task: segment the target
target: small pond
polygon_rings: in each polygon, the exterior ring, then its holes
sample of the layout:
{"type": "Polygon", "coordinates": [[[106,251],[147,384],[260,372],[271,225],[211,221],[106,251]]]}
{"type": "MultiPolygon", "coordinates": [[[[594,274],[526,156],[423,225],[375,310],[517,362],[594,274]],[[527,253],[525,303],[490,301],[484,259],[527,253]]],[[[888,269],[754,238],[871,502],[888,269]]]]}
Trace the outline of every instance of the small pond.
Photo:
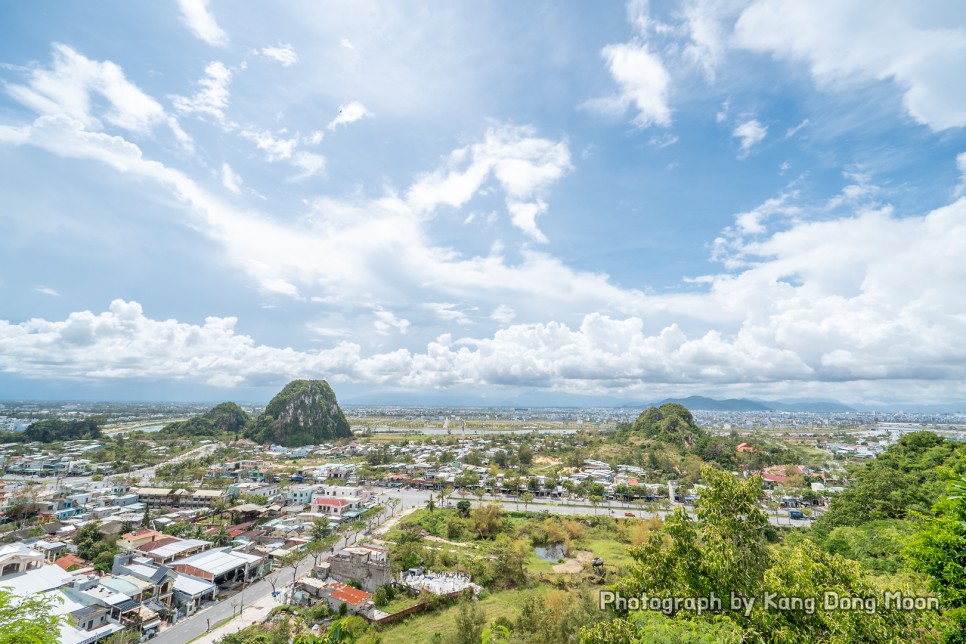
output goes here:
{"type": "Polygon", "coordinates": [[[538,546],[534,548],[537,555],[543,560],[556,562],[560,559],[566,557],[567,553],[567,546],[563,543],[550,545],[544,547],[538,546]]]}

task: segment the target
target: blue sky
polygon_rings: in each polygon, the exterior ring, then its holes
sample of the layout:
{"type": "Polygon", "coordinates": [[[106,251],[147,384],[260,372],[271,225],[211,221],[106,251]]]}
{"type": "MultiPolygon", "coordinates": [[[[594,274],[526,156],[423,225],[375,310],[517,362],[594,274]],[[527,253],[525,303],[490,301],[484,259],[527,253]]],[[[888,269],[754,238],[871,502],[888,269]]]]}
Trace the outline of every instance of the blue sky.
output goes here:
{"type": "Polygon", "coordinates": [[[7,3],[0,11],[8,35],[0,45],[0,398],[266,399],[292,377],[327,378],[345,400],[388,392],[480,403],[545,395],[637,401],[692,394],[773,398],[833,398],[853,403],[961,401],[966,368],[966,84],[966,6],[954,2],[784,1],[394,3],[340,2],[179,2],[7,3]]]}

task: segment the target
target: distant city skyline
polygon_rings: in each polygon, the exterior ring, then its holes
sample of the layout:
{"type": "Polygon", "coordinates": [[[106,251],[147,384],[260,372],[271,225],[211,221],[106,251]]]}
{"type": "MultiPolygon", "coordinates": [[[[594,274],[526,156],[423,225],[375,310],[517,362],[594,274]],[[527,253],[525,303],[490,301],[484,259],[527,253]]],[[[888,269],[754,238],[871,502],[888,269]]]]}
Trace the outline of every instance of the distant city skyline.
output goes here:
{"type": "Polygon", "coordinates": [[[945,404],[966,400],[966,86],[966,7],[951,2],[893,3],[772,0],[588,3],[263,3],[192,0],[150,3],[65,4],[42,0],[0,8],[8,33],[0,52],[0,399],[265,401],[293,378],[325,378],[342,401],[392,396],[472,402],[575,399],[649,402],[666,398],[833,399],[848,404],[945,404]]]}

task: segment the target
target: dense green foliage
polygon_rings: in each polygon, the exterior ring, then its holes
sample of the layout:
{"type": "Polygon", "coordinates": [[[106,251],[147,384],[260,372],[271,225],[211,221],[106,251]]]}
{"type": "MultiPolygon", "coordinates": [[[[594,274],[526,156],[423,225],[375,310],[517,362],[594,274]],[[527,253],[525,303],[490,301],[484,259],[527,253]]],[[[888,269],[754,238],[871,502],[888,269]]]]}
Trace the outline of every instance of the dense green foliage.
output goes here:
{"type": "Polygon", "coordinates": [[[263,413],[248,427],[247,435],[257,442],[270,442],[291,447],[316,444],[332,439],[352,436],[349,425],[337,402],[335,394],[327,382],[323,380],[295,380],[286,385],[270,402],[263,413]]]}
{"type": "Polygon", "coordinates": [[[681,447],[694,445],[699,439],[705,436],[704,431],[696,424],[692,415],[686,407],[676,403],[666,403],[659,408],[651,407],[641,413],[632,426],[633,430],[642,433],[649,438],[681,447]]]}
{"type": "Polygon", "coordinates": [[[852,484],[836,498],[829,510],[815,526],[815,533],[822,538],[836,526],[857,526],[870,521],[885,519],[904,519],[912,512],[928,512],[946,490],[948,475],[944,473],[952,471],[960,473],[966,471],[966,453],[959,442],[946,440],[933,432],[921,431],[906,435],[876,458],[858,470],[852,484]]]}
{"type": "Polygon", "coordinates": [[[70,420],[53,419],[37,421],[28,426],[23,432],[0,432],[0,439],[4,442],[31,442],[36,441],[47,443],[64,441],[98,439],[102,437],[101,427],[104,423],[104,418],[99,416],[92,416],[87,418],[70,420]]]}
{"type": "Polygon", "coordinates": [[[217,437],[227,433],[237,439],[250,421],[249,415],[234,402],[226,402],[218,405],[201,415],[187,420],[168,424],[164,427],[163,431],[166,436],[202,437],[217,437]]]}
{"type": "Polygon", "coordinates": [[[961,478],[952,485],[952,494],[937,503],[935,516],[923,520],[917,527],[917,532],[907,545],[906,554],[911,566],[929,576],[931,589],[936,593],[952,623],[944,638],[948,642],[966,642],[966,561],[966,478],[961,478]]]}
{"type": "Polygon", "coordinates": [[[916,530],[912,519],[919,514],[931,515],[933,506],[942,498],[952,474],[966,472],[966,455],[960,442],[946,440],[932,432],[922,431],[907,434],[875,459],[858,469],[850,486],[834,498],[828,511],[813,526],[811,537],[825,550],[859,562],[868,570],[880,573],[896,573],[907,566],[902,551],[916,530]]]}
{"type": "Polygon", "coordinates": [[[59,625],[64,618],[53,614],[52,599],[40,595],[17,597],[4,588],[0,588],[0,644],[18,644],[22,643],[43,644],[56,644],[59,638],[59,625]]]}
{"type": "Polygon", "coordinates": [[[113,558],[118,549],[114,538],[106,538],[100,532],[101,521],[95,520],[85,524],[76,531],[72,539],[77,548],[77,555],[91,562],[96,569],[106,573],[111,570],[113,563],[113,558]]]}
{"type": "MultiPolygon", "coordinates": [[[[846,642],[908,639],[919,641],[937,621],[935,613],[885,610],[882,593],[863,578],[859,565],[823,551],[807,539],[796,546],[769,549],[766,542],[766,518],[759,508],[761,478],[742,480],[707,466],[702,472],[706,485],[695,508],[696,521],[680,508],[667,518],[661,530],[652,533],[643,545],[630,551],[637,564],[632,574],[618,581],[617,587],[627,597],[687,598],[716,596],[722,598],[724,610],[702,613],[682,607],[667,611],[675,618],[732,625],[744,631],[744,639],[771,642],[846,642]],[[827,592],[841,596],[871,598],[879,604],[878,612],[827,610],[822,601],[827,592]],[[813,598],[816,605],[795,610],[780,610],[766,606],[763,599],[768,592],[777,597],[813,598]],[[750,610],[729,610],[731,594],[757,600],[750,610]]],[[[627,637],[637,618],[633,613],[630,621],[618,621],[600,625],[591,633],[585,633],[585,641],[650,641],[638,632],[627,637]]]]}

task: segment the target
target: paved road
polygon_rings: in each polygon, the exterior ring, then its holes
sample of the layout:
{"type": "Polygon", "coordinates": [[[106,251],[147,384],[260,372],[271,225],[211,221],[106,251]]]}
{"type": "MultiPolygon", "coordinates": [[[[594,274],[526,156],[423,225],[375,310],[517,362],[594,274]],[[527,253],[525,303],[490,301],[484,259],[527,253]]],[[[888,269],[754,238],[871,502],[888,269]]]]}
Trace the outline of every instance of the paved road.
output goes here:
{"type": "MultiPolygon", "coordinates": [[[[629,512],[638,517],[664,516],[668,513],[664,511],[651,512],[643,511],[636,507],[617,502],[601,503],[597,508],[591,507],[588,501],[580,500],[569,501],[565,499],[556,500],[552,503],[547,503],[548,499],[542,498],[530,503],[526,507],[512,497],[501,495],[486,495],[482,499],[487,502],[498,502],[507,510],[547,511],[556,514],[570,514],[581,515],[610,514],[619,518],[629,512]]],[[[400,505],[396,508],[397,512],[407,508],[425,506],[431,492],[404,488],[390,491],[386,491],[380,488],[373,489],[383,504],[388,497],[396,497],[401,500],[400,505]]],[[[798,527],[806,527],[812,523],[808,520],[794,520],[783,514],[769,516],[769,521],[775,525],[798,527]]],[[[467,494],[466,499],[476,506],[478,502],[477,497],[467,494]]],[[[455,503],[463,498],[455,494],[450,501],[455,503]]]]}
{"type": "MultiPolygon", "coordinates": [[[[83,485],[91,482],[91,476],[65,477],[43,476],[28,476],[12,474],[0,477],[6,481],[27,481],[41,484],[56,485],[58,481],[65,485],[83,485]]],[[[220,445],[216,443],[199,446],[170,459],[163,464],[168,464],[180,462],[190,458],[200,458],[213,452],[220,445]]],[[[154,478],[156,466],[151,466],[123,473],[119,473],[108,478],[114,477],[139,479],[144,485],[154,478]]]]}

